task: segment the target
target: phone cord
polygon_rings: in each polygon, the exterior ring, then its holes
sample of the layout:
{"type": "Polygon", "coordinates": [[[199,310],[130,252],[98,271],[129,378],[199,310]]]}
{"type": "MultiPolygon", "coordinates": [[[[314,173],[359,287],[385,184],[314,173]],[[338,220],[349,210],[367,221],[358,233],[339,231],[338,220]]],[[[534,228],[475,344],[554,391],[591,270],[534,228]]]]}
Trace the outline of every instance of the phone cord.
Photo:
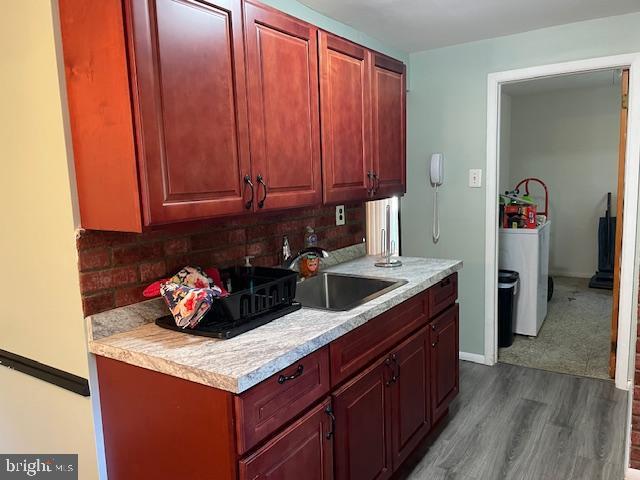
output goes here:
{"type": "Polygon", "coordinates": [[[440,235],[439,209],[438,208],[438,184],[435,187],[434,197],[433,220],[433,231],[432,235],[434,244],[438,242],[440,235]]]}

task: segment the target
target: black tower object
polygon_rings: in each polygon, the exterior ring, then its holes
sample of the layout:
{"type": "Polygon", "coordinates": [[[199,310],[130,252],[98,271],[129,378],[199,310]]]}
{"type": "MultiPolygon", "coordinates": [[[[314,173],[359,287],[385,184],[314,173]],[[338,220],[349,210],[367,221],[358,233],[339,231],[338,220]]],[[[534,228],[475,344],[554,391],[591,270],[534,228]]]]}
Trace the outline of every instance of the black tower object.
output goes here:
{"type": "Polygon", "coordinates": [[[588,286],[594,288],[613,290],[613,274],[615,254],[615,245],[616,217],[611,217],[611,192],[609,192],[607,198],[607,209],[604,217],[600,217],[598,229],[598,269],[594,276],[592,276],[588,286]]]}

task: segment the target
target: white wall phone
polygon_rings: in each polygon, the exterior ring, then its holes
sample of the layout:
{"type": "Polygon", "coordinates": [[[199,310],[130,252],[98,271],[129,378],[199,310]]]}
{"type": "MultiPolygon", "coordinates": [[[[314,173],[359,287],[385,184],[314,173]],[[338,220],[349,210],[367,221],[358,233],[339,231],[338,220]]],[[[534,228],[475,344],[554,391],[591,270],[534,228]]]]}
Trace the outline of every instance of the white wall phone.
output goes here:
{"type": "Polygon", "coordinates": [[[433,226],[432,234],[433,242],[437,243],[439,239],[440,233],[438,199],[438,187],[442,185],[444,180],[444,153],[432,153],[430,161],[430,166],[429,170],[430,176],[430,183],[435,188],[434,195],[433,226]]]}
{"type": "Polygon", "coordinates": [[[444,153],[435,153],[431,155],[430,168],[430,181],[433,187],[439,186],[443,184],[444,176],[444,153]]]}

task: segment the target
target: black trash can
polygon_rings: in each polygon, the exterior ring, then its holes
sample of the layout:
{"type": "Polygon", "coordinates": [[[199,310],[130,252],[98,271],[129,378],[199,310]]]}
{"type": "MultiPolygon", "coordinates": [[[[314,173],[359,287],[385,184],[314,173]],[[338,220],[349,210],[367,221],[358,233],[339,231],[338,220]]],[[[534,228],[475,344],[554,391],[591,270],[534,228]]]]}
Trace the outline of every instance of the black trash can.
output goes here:
{"type": "Polygon", "coordinates": [[[518,272],[507,270],[499,270],[498,287],[498,346],[502,348],[511,346],[514,340],[514,330],[513,326],[515,314],[516,298],[518,289],[519,277],[518,272]]]}

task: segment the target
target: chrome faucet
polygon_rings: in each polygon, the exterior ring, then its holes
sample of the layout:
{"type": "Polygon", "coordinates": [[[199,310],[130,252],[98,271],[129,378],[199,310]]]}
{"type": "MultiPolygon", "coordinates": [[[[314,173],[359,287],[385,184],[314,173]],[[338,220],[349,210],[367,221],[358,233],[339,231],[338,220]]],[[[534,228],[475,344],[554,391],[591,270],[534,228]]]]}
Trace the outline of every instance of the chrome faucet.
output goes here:
{"type": "Polygon", "coordinates": [[[289,242],[287,235],[283,236],[282,249],[281,253],[282,263],[284,266],[284,263],[288,261],[292,256],[291,250],[289,242]]]}
{"type": "Polygon", "coordinates": [[[295,255],[283,260],[282,267],[284,268],[291,269],[295,263],[305,256],[312,254],[318,255],[320,257],[325,258],[329,258],[329,252],[323,248],[317,247],[309,247],[302,250],[295,255]]]}

